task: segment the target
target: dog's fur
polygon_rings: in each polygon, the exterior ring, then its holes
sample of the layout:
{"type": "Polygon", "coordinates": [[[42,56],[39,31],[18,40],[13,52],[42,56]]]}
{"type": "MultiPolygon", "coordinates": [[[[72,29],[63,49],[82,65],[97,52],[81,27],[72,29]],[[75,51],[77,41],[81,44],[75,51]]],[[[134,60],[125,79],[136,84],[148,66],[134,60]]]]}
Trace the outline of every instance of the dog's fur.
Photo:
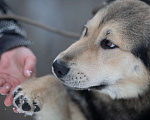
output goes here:
{"type": "Polygon", "coordinates": [[[29,80],[18,86],[15,90],[14,104],[17,108],[19,112],[23,112],[29,114],[39,111],[36,116],[36,120],[113,120],[150,120],[150,74],[149,70],[150,64],[149,55],[150,35],[150,6],[143,2],[138,0],[124,0],[120,1],[118,0],[111,3],[97,12],[95,16],[86,24],[86,27],[79,41],[70,46],[68,49],[58,55],[54,61],[64,65],[70,69],[68,73],[62,77],[58,76],[54,71],[55,76],[59,78],[65,85],[64,87],[58,79],[53,76],[47,76],[36,79],[29,80]]]}

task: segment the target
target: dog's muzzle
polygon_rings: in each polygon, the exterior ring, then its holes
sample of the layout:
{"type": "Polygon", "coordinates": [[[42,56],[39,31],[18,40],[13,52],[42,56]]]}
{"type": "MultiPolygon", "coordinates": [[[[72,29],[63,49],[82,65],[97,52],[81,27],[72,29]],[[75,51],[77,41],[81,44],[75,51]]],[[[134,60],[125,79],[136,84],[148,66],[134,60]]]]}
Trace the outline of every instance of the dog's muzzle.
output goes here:
{"type": "Polygon", "coordinates": [[[71,68],[69,68],[64,64],[60,62],[59,63],[56,59],[56,61],[54,61],[53,66],[52,64],[54,72],[58,78],[61,78],[65,76],[65,74],[66,76],[70,69],[71,68]]]}

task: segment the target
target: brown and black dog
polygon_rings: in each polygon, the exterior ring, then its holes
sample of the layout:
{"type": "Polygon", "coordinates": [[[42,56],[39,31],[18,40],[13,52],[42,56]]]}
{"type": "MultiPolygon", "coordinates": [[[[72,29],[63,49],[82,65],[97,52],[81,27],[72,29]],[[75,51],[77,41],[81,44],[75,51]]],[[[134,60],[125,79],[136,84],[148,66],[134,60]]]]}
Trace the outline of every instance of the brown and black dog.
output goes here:
{"type": "Polygon", "coordinates": [[[53,72],[55,77],[51,75],[33,79],[25,82],[17,87],[14,92],[15,95],[14,100],[14,104],[20,113],[31,114],[37,112],[36,120],[41,120],[150,120],[150,56],[149,52],[150,40],[150,6],[144,2],[137,0],[117,0],[112,2],[97,12],[95,16],[90,20],[86,24],[82,35],[79,41],[70,46],[67,50],[59,54],[53,63],[53,72]]]}

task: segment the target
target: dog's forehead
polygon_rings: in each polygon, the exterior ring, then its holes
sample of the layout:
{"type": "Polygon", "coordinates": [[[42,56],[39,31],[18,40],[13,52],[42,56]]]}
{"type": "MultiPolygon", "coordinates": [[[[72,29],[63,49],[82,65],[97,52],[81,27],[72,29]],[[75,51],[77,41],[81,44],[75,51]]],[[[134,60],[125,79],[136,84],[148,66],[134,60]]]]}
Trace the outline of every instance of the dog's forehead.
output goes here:
{"type": "Polygon", "coordinates": [[[141,44],[141,41],[144,45],[146,42],[148,37],[149,39],[150,35],[150,7],[146,4],[143,2],[136,0],[125,0],[123,1],[116,1],[107,6],[103,9],[98,12],[93,18],[92,21],[91,19],[93,25],[99,27],[99,28],[104,25],[106,25],[110,23],[118,23],[116,28],[120,27],[119,28],[121,34],[122,32],[122,39],[123,37],[125,41],[126,40],[130,42],[130,44],[141,44]]]}

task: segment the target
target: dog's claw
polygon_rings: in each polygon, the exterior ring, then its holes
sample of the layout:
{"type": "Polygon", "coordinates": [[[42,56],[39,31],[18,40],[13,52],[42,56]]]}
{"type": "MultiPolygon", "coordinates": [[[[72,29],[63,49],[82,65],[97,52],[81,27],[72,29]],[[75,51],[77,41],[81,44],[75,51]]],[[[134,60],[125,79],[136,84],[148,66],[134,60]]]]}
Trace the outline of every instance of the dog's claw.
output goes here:
{"type": "Polygon", "coordinates": [[[40,107],[37,105],[35,105],[34,113],[35,112],[36,112],[40,111],[40,107]]]}
{"type": "Polygon", "coordinates": [[[18,92],[22,90],[22,88],[18,88],[17,90],[18,92]]]}
{"type": "Polygon", "coordinates": [[[20,90],[21,92],[22,88],[18,88],[14,93],[14,98],[19,92],[20,90]]]}
{"type": "Polygon", "coordinates": [[[17,92],[14,92],[14,98],[17,94],[17,92]]]}
{"type": "Polygon", "coordinates": [[[20,98],[19,97],[15,100],[15,104],[19,107],[19,106],[21,103],[20,102],[20,98]]]}

